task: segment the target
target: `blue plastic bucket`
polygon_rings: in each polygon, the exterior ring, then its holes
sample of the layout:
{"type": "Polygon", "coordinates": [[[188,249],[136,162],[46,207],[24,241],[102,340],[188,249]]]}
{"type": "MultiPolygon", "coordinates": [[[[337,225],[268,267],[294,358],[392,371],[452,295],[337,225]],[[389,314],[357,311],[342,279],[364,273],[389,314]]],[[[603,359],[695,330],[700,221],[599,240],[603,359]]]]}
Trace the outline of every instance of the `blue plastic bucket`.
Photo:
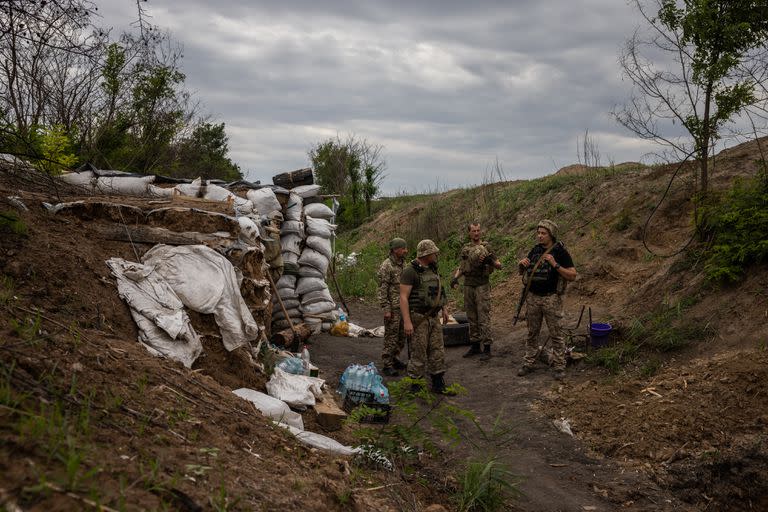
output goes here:
{"type": "Polygon", "coordinates": [[[590,341],[592,347],[601,347],[606,346],[608,342],[609,336],[612,330],[612,326],[607,323],[592,323],[590,327],[590,341]]]}

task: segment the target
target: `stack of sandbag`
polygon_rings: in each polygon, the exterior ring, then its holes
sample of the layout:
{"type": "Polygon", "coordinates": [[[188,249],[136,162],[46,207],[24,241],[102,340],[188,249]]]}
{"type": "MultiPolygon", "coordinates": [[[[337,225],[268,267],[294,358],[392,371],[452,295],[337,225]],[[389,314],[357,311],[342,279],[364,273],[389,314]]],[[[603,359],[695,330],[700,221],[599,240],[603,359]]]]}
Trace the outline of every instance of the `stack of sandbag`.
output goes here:
{"type": "Polygon", "coordinates": [[[300,308],[300,298],[296,291],[297,276],[288,274],[285,274],[276,282],[277,294],[273,295],[272,316],[272,333],[291,327],[291,319],[294,324],[301,322],[302,315],[300,308]],[[279,303],[281,300],[285,309],[285,313],[279,303]],[[286,318],[286,312],[290,318],[286,318]]]}

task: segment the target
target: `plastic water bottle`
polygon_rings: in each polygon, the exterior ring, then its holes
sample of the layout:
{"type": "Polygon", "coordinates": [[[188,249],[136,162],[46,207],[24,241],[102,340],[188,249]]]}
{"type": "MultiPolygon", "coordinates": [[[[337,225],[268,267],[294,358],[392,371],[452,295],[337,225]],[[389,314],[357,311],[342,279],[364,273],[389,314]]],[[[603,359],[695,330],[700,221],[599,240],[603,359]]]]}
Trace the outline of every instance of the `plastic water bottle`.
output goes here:
{"type": "Polygon", "coordinates": [[[373,382],[374,373],[372,369],[367,365],[364,369],[362,385],[361,386],[361,391],[370,392],[372,388],[373,382]]]}
{"type": "Polygon", "coordinates": [[[307,345],[305,344],[301,352],[302,368],[305,374],[309,376],[311,363],[310,358],[310,354],[307,345]]]}
{"type": "Polygon", "coordinates": [[[341,322],[345,322],[347,319],[346,313],[342,310],[344,309],[339,308],[339,321],[341,322]]]}

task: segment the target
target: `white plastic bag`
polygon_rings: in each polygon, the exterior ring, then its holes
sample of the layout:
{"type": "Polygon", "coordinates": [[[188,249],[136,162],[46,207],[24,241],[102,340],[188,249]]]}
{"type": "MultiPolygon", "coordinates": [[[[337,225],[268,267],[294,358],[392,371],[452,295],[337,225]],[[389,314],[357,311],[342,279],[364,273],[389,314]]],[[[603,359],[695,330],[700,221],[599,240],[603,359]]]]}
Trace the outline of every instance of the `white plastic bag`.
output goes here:
{"type": "Polygon", "coordinates": [[[267,391],[270,396],[281,400],[292,406],[298,407],[305,406],[315,406],[317,397],[322,397],[322,386],[325,380],[315,377],[296,375],[287,373],[276,367],[272,376],[266,385],[267,391]]]}
{"type": "Polygon", "coordinates": [[[241,388],[233,391],[234,394],[250,402],[264,415],[274,420],[294,427],[303,431],[304,425],[301,415],[291,410],[287,404],[281,400],[272,397],[266,394],[247,388],[241,388]]]}

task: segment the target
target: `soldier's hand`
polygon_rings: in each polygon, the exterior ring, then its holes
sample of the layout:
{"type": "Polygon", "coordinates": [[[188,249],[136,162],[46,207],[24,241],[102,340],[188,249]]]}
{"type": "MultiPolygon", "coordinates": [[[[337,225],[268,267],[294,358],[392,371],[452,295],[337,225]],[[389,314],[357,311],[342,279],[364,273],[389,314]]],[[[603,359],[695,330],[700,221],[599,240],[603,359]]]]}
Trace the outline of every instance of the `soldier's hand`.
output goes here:
{"type": "Polygon", "coordinates": [[[384,319],[385,321],[389,321],[392,317],[392,312],[388,310],[384,314],[384,319]]]}
{"type": "Polygon", "coordinates": [[[408,321],[404,321],[403,328],[405,336],[409,336],[409,337],[413,335],[414,330],[412,322],[409,319],[408,321]]]}
{"type": "Polygon", "coordinates": [[[451,280],[450,283],[450,287],[453,289],[455,289],[458,284],[458,277],[454,276],[451,280]]]}
{"type": "Polygon", "coordinates": [[[519,264],[520,265],[526,268],[530,265],[530,261],[527,257],[525,258],[524,258],[518,262],[519,264]]]}

